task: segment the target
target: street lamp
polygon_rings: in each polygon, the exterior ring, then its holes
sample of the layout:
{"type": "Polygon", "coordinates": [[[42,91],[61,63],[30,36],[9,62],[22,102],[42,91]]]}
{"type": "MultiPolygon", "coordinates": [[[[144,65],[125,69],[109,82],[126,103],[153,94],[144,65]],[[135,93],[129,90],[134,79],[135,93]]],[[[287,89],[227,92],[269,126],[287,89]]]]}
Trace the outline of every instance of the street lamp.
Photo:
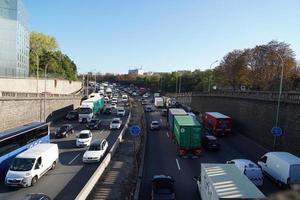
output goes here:
{"type": "Polygon", "coordinates": [[[211,86],[211,69],[212,65],[218,62],[218,60],[216,60],[212,63],[211,63],[210,67],[209,70],[210,68],[209,77],[209,82],[208,91],[210,94],[211,86]]]}
{"type": "Polygon", "coordinates": [[[46,121],[46,85],[47,77],[47,73],[48,61],[45,67],[45,71],[44,78],[45,78],[44,85],[44,121],[46,121]]]}

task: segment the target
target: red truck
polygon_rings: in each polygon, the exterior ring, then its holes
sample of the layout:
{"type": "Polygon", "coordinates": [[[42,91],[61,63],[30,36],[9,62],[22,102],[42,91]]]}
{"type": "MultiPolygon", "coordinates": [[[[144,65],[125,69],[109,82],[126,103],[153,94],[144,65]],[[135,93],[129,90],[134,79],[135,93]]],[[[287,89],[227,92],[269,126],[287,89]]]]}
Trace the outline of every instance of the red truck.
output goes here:
{"type": "Polygon", "coordinates": [[[214,135],[226,135],[231,133],[232,131],[232,119],[228,116],[225,115],[218,112],[205,112],[202,116],[204,126],[208,129],[211,130],[214,135]]]}

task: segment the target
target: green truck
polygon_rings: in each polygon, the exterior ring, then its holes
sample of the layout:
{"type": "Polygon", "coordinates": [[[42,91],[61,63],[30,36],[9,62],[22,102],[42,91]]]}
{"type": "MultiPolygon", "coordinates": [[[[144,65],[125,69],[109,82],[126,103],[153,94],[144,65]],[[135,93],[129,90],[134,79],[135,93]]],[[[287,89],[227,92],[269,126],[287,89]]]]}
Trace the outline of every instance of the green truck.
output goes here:
{"type": "Polygon", "coordinates": [[[201,137],[203,128],[202,126],[195,117],[189,115],[181,116],[176,116],[175,114],[174,119],[174,126],[173,130],[175,137],[176,144],[178,145],[179,153],[180,157],[191,153],[196,156],[200,155],[202,149],[201,148],[201,137]]]}
{"type": "Polygon", "coordinates": [[[79,122],[89,122],[93,119],[96,114],[100,112],[100,111],[104,106],[104,98],[102,97],[95,97],[82,101],[81,105],[79,108],[79,122]]]}

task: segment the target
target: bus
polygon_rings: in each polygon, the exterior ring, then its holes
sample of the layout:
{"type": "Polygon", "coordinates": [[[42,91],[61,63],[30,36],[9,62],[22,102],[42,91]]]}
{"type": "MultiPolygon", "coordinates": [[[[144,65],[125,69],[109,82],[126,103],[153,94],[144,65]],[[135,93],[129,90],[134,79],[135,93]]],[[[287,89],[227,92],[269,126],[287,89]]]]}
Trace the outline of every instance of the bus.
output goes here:
{"type": "Polygon", "coordinates": [[[27,124],[0,132],[0,180],[4,180],[10,164],[11,160],[15,157],[20,153],[40,143],[50,143],[50,130],[49,123],[43,122],[34,122],[27,124]]]}

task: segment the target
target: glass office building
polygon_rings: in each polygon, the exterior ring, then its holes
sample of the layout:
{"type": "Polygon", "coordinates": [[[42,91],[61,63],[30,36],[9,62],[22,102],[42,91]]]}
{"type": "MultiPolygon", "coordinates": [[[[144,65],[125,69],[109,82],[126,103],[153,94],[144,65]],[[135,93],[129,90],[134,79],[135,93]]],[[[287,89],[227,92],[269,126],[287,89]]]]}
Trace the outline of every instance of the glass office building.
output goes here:
{"type": "Polygon", "coordinates": [[[25,8],[23,4],[22,0],[0,0],[0,76],[17,77],[27,77],[29,73],[29,37],[28,20],[28,16],[25,8]]]}

